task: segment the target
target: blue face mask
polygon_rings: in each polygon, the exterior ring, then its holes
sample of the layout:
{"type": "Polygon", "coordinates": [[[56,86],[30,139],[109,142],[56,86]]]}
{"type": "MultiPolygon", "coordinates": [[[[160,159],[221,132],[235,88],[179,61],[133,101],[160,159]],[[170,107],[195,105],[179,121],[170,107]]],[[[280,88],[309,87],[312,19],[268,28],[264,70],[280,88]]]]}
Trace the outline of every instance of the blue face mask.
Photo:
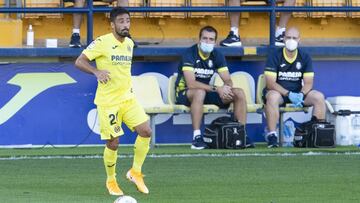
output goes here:
{"type": "Polygon", "coordinates": [[[209,44],[204,42],[200,42],[200,48],[202,52],[206,53],[210,53],[212,52],[214,48],[214,44],[209,44]]]}

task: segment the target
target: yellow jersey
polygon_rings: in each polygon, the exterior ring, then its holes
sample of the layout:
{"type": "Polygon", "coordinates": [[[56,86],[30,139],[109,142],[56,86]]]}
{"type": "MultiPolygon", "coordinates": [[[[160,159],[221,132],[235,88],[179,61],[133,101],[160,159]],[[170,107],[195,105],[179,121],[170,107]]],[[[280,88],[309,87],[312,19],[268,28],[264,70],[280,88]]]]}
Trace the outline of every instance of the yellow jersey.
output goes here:
{"type": "Polygon", "coordinates": [[[110,72],[110,79],[106,84],[98,82],[98,85],[94,102],[96,105],[103,106],[111,106],[116,105],[126,100],[136,98],[132,92],[131,74],[131,70],[134,42],[129,38],[125,37],[125,40],[122,42],[118,41],[113,34],[114,33],[110,33],[99,37],[90,44],[82,53],[86,55],[88,59],[92,61],[95,59],[96,63],[97,69],[102,70],[106,70],[110,72]]]}

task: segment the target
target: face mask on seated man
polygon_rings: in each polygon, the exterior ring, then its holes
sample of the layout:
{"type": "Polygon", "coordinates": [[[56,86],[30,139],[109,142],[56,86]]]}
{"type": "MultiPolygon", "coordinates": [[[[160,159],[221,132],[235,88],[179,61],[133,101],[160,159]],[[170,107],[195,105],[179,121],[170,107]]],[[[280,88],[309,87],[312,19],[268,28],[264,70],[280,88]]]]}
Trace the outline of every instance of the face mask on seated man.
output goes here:
{"type": "Polygon", "coordinates": [[[287,50],[291,52],[296,50],[298,46],[298,41],[297,41],[294,39],[287,39],[285,42],[285,46],[287,50]]]}
{"type": "Polygon", "coordinates": [[[213,51],[214,47],[215,44],[203,42],[200,42],[200,47],[201,51],[207,54],[211,53],[213,51]]]}

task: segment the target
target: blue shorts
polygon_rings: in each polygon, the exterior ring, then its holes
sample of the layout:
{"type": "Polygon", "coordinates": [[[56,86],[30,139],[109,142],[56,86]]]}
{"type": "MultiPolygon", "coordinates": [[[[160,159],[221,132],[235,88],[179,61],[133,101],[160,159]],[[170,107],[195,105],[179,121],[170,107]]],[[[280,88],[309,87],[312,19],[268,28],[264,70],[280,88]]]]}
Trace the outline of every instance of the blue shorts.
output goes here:
{"type": "MultiPolygon", "coordinates": [[[[206,95],[204,100],[204,104],[213,104],[219,107],[220,108],[228,108],[230,104],[224,104],[221,99],[218,93],[216,92],[206,92],[206,95]]],[[[186,91],[188,90],[181,90],[183,91],[179,91],[176,96],[176,104],[181,104],[183,105],[190,106],[191,104],[188,98],[187,99],[186,91]]]]}

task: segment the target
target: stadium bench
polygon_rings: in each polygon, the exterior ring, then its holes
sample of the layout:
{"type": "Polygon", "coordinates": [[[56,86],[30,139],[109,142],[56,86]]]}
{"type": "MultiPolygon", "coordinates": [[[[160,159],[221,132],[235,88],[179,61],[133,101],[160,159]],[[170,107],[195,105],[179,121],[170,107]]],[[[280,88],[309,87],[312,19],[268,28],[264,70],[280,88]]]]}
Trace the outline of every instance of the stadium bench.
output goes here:
{"type": "MultiPolygon", "coordinates": [[[[307,112],[309,107],[297,108],[289,106],[292,104],[286,104],[285,107],[280,107],[279,110],[280,115],[279,118],[279,145],[282,146],[283,138],[283,125],[284,127],[283,115],[284,113],[293,112],[307,112]]],[[[257,89],[257,103],[259,104],[263,104],[262,96],[262,92],[266,85],[265,81],[265,77],[264,74],[260,74],[258,78],[257,89]]]]}
{"type": "MultiPolygon", "coordinates": [[[[360,0],[354,0],[350,1],[350,0],[348,2],[348,6],[355,6],[359,7],[360,5],[360,0]]],[[[349,17],[355,18],[359,18],[360,16],[360,12],[349,12],[349,17]]]]}
{"type": "Polygon", "coordinates": [[[150,123],[152,130],[151,147],[154,147],[156,143],[156,123],[155,116],[158,114],[168,114],[174,112],[173,106],[164,103],[161,93],[159,84],[156,77],[147,75],[148,76],[133,76],[132,78],[133,86],[133,90],[137,99],[143,107],[145,111],[150,117],[150,123]]]}
{"type": "MultiPolygon", "coordinates": [[[[177,74],[173,74],[169,79],[168,88],[168,104],[173,105],[175,114],[176,113],[188,113],[190,112],[190,108],[184,105],[175,104],[175,83],[177,78],[177,74]]],[[[212,113],[217,112],[219,111],[219,107],[215,105],[204,105],[203,108],[203,112],[206,113],[212,113]]]]}
{"type": "MultiPolygon", "coordinates": [[[[187,1],[185,0],[174,0],[170,1],[166,0],[148,0],[148,3],[149,7],[182,7],[187,6],[187,1]]],[[[174,18],[184,18],[188,15],[187,14],[186,12],[150,12],[149,17],[156,18],[165,18],[169,17],[174,18]]]]}
{"type": "MultiPolygon", "coordinates": [[[[312,0],[311,2],[311,6],[328,7],[334,6],[339,7],[343,7],[348,5],[348,1],[346,0],[325,0],[327,1],[321,0],[312,0]]],[[[309,15],[313,18],[325,18],[329,16],[336,17],[346,17],[346,12],[313,12],[309,15]]]]}
{"type": "MultiPolygon", "coordinates": [[[[152,130],[152,138],[151,145],[153,148],[156,144],[156,126],[155,116],[158,114],[169,114],[173,113],[177,114],[182,113],[190,113],[190,108],[184,105],[179,105],[175,104],[175,90],[174,88],[177,75],[170,76],[168,87],[168,100],[169,104],[165,104],[162,97],[159,84],[155,76],[132,76],[133,84],[133,90],[138,100],[143,107],[146,113],[150,115],[150,122],[152,130]]],[[[243,88],[248,99],[248,112],[256,112],[257,108],[261,108],[263,106],[254,104],[254,100],[250,93],[251,92],[250,87],[248,83],[248,79],[242,74],[232,76],[234,83],[235,87],[243,88]]],[[[229,113],[233,112],[232,106],[225,110],[220,109],[215,105],[204,105],[204,113],[229,113]]],[[[222,81],[218,79],[214,80],[222,81]]]]}
{"type": "MultiPolygon", "coordinates": [[[[29,8],[43,7],[52,8],[58,8],[62,7],[62,1],[60,0],[24,0],[24,7],[29,8]]],[[[25,15],[24,13],[24,18],[37,18],[41,17],[52,18],[62,18],[64,14],[60,13],[26,13],[25,15]]]]}
{"type": "MultiPolygon", "coordinates": [[[[255,104],[254,99],[255,94],[251,95],[256,91],[250,89],[255,86],[250,84],[249,78],[247,77],[247,73],[243,72],[238,73],[231,76],[233,82],[233,86],[238,88],[242,88],[245,94],[247,102],[247,113],[257,113],[262,112],[262,104],[255,104]]],[[[175,104],[175,82],[177,77],[176,73],[170,77],[168,87],[168,103],[174,106],[174,113],[190,113],[190,108],[184,105],[175,104]]],[[[227,109],[221,109],[215,105],[206,104],[202,106],[204,114],[211,114],[218,113],[216,114],[233,113],[233,104],[227,109]]],[[[214,80],[214,85],[218,86],[223,85],[221,78],[217,75],[214,80]]]]}
{"type": "MultiPolygon", "coordinates": [[[[233,82],[233,87],[237,88],[241,88],[243,90],[246,97],[247,107],[247,112],[250,113],[258,113],[263,108],[263,104],[256,104],[255,101],[255,93],[254,88],[250,88],[255,86],[253,85],[249,85],[251,84],[250,80],[251,76],[248,73],[244,72],[238,72],[235,74],[231,74],[231,78],[233,82]]],[[[215,81],[214,82],[215,86],[222,86],[223,82],[220,77],[215,77],[215,81]]],[[[229,112],[233,112],[233,106],[231,105],[228,110],[229,112]]]]}
{"type": "MultiPolygon", "coordinates": [[[[147,5],[145,1],[143,0],[129,0],[129,7],[146,7],[147,5]]],[[[146,12],[131,12],[131,18],[143,18],[147,16],[149,14],[146,12]]],[[[109,6],[112,7],[117,7],[117,1],[113,1],[109,6]]],[[[105,13],[105,17],[110,18],[110,13],[106,12],[108,13],[105,13]]]]}
{"type": "MultiPolygon", "coordinates": [[[[226,5],[224,0],[206,0],[208,1],[200,0],[193,0],[189,1],[189,6],[194,7],[204,6],[205,7],[221,7],[226,5]]],[[[207,17],[218,18],[223,18],[227,17],[227,14],[224,12],[190,12],[189,15],[189,17],[194,18],[203,18],[207,17]]]]}
{"type": "MultiPolygon", "coordinates": [[[[93,6],[109,6],[109,3],[97,0],[94,0],[93,2],[93,6]]],[[[74,5],[74,0],[64,0],[63,3],[65,8],[68,7],[73,7],[74,5]]]]}

